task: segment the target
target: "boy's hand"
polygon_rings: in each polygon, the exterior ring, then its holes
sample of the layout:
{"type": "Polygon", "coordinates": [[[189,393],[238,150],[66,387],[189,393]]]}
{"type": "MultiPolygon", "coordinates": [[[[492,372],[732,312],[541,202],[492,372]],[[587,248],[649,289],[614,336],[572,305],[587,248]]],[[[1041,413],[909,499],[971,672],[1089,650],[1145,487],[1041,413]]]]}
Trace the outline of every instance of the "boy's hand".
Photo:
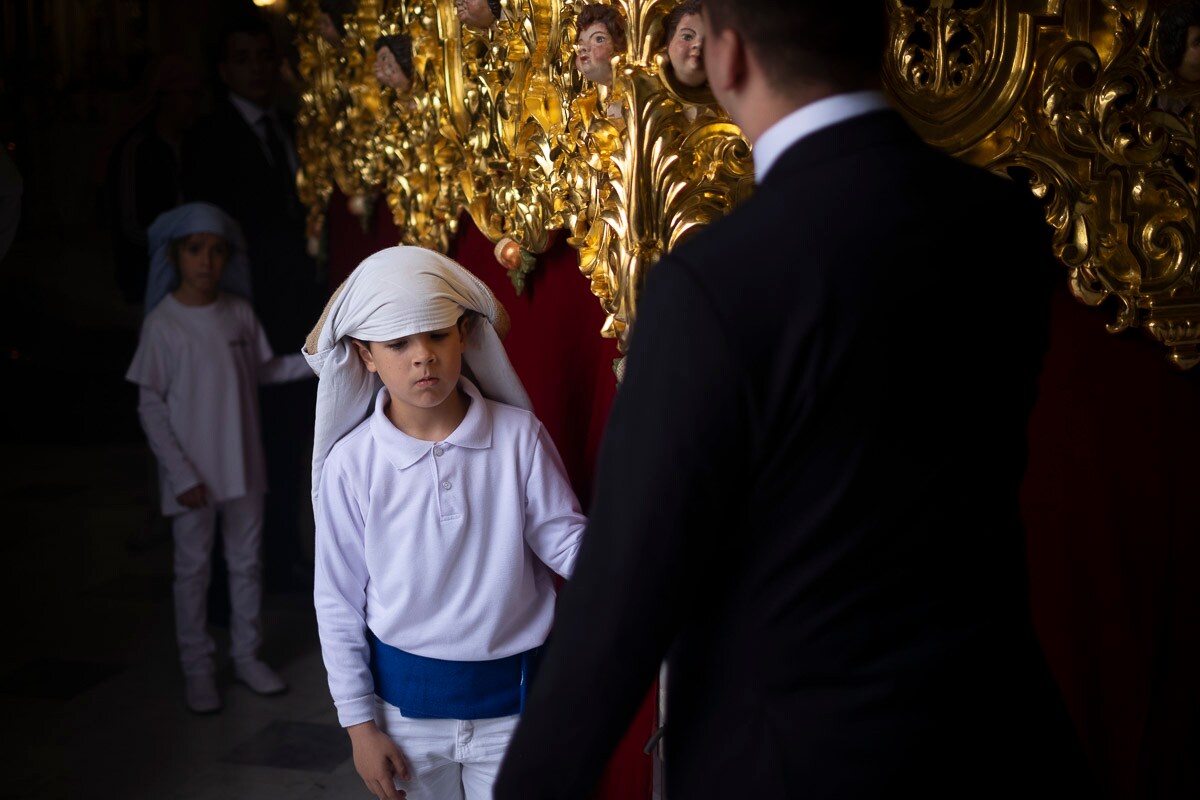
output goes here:
{"type": "Polygon", "coordinates": [[[395,788],[394,777],[398,777],[402,780],[411,780],[411,772],[399,748],[390,737],[378,729],[373,720],[346,728],[352,742],[354,765],[369,791],[381,800],[403,800],[407,796],[404,791],[395,788]]]}
{"type": "Polygon", "coordinates": [[[206,484],[200,483],[190,488],[177,496],[176,500],[182,505],[187,508],[194,509],[202,508],[208,504],[206,484]]]}

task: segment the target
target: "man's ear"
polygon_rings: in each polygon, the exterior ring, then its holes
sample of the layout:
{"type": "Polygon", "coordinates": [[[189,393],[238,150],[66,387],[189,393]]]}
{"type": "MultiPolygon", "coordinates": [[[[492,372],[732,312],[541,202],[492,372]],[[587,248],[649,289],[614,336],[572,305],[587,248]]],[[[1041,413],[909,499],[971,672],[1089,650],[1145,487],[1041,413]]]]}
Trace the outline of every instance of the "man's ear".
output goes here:
{"type": "Polygon", "coordinates": [[[715,93],[726,96],[740,89],[745,82],[747,53],[741,37],[733,27],[727,27],[718,32],[709,32],[704,47],[704,64],[710,86],[715,93]]]}
{"type": "Polygon", "coordinates": [[[375,365],[371,351],[368,345],[359,340],[351,338],[350,340],[355,350],[369,372],[377,372],[377,366],[375,365]]]}

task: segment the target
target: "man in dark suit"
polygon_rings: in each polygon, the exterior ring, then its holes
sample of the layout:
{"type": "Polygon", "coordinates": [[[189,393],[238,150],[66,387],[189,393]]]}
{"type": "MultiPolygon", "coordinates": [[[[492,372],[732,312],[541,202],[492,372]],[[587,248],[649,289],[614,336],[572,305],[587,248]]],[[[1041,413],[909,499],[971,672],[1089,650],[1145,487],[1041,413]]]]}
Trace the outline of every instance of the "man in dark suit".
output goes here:
{"type": "MultiPolygon", "coordinates": [[[[264,17],[254,14],[237,14],[228,21],[221,34],[216,69],[227,92],[218,97],[210,114],[185,138],[182,157],[184,193],[187,199],[208,201],[222,208],[241,224],[247,243],[253,290],[252,301],[273,349],[279,354],[298,351],[323,305],[325,294],[314,259],[307,253],[306,212],[296,193],[297,160],[289,120],[274,107],[281,64],[272,31],[264,17]]],[[[310,467],[308,453],[315,402],[315,381],[264,387],[260,390],[269,487],[264,516],[264,580],[268,590],[305,589],[311,569],[301,546],[298,526],[307,512],[310,467]]]]}
{"type": "Polygon", "coordinates": [[[1060,277],[1044,219],[1027,186],[961,163],[923,144],[877,90],[885,24],[882,5],[803,0],[706,0],[706,71],[715,96],[753,143],[758,185],[749,201],[656,264],[641,296],[624,379],[607,424],[589,526],[573,577],[560,596],[555,627],[495,788],[497,800],[586,799],[613,746],[667,658],[664,759],[667,798],[1075,798],[1089,772],[1031,626],[1018,498],[1028,419],[1046,341],[1050,282],[1060,277]]]}

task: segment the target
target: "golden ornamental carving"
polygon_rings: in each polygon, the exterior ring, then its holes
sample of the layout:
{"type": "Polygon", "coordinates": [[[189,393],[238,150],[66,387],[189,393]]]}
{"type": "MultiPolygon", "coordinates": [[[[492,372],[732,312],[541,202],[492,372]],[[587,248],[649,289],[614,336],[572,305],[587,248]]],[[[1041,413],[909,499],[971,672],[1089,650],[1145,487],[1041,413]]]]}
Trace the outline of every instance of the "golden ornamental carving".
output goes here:
{"type": "MultiPolygon", "coordinates": [[[[575,47],[581,0],[500,0],[500,16],[483,23],[460,24],[453,0],[360,0],[340,23],[339,37],[321,37],[321,2],[306,0],[296,17],[304,91],[299,119],[300,189],[315,233],[335,185],[365,214],[368,198],[383,193],[406,242],[446,250],[464,210],[491,241],[517,292],[557,231],[580,251],[580,268],[608,317],[602,331],[624,350],[646,273],[663,254],[740,201],[752,188],[749,146],[705,90],[679,85],[663,55],[664,21],[677,0],[610,0],[624,18],[627,46],[613,54],[611,86],[594,84],[575,68],[575,47]],[[392,89],[374,76],[376,39],[382,34],[405,34],[413,45],[411,87],[392,89]]],[[[926,140],[966,160],[1017,178],[1042,197],[1071,290],[1085,304],[1114,306],[1109,330],[1141,329],[1166,345],[1172,362],[1187,368],[1200,361],[1200,284],[1196,232],[1200,80],[1186,80],[1165,62],[1158,40],[1161,11],[1146,0],[883,0],[891,24],[883,77],[894,102],[926,140]]]]}
{"type": "Polygon", "coordinates": [[[425,0],[395,0],[385,3],[382,26],[385,31],[406,34],[412,42],[412,66],[411,87],[403,92],[374,85],[375,92],[383,91],[388,99],[382,124],[385,159],[383,188],[404,243],[418,245],[445,252],[458,228],[458,216],[463,200],[458,178],[466,166],[462,150],[453,134],[453,109],[446,99],[460,88],[447,82],[446,52],[441,45],[458,28],[452,5],[425,0]]]}
{"type": "Polygon", "coordinates": [[[341,110],[346,101],[345,86],[338,82],[345,69],[339,62],[341,57],[340,49],[318,34],[319,18],[317,0],[306,0],[303,13],[294,18],[299,41],[306,44],[299,49],[298,73],[303,85],[297,117],[296,148],[301,167],[297,182],[298,196],[308,209],[308,232],[311,250],[316,251],[320,232],[324,225],[326,208],[333,191],[335,180],[333,164],[329,157],[328,139],[341,116],[341,110]]]}
{"type": "Polygon", "coordinates": [[[1200,361],[1200,276],[1196,243],[1197,188],[1196,85],[1182,80],[1163,62],[1157,40],[1161,14],[1144,0],[991,0],[923,2],[888,1],[891,31],[884,78],[898,106],[926,139],[970,161],[1026,181],[1046,202],[1048,222],[1055,228],[1055,250],[1066,267],[1071,290],[1083,303],[1115,305],[1112,332],[1140,328],[1166,346],[1172,362],[1186,369],[1200,361]]]}
{"type": "Polygon", "coordinates": [[[317,0],[307,0],[295,18],[304,91],[299,116],[298,148],[303,165],[299,183],[316,230],[335,186],[350,196],[360,212],[374,194],[385,194],[404,241],[446,251],[463,210],[497,246],[496,255],[520,292],[537,254],[547,249],[557,232],[580,250],[580,267],[608,317],[602,331],[624,349],[645,273],[662,254],[728,209],[751,190],[752,170],[747,143],[706,91],[674,85],[662,55],[663,21],[678,0],[617,0],[626,24],[627,48],[613,56],[617,67],[612,87],[594,85],[577,71],[574,56],[580,0],[500,0],[501,15],[489,25],[460,24],[453,0],[362,0],[342,19],[337,43],[321,37],[323,8],[317,0]],[[400,90],[382,85],[374,75],[376,39],[391,34],[408,35],[412,45],[412,85],[400,90]]]}

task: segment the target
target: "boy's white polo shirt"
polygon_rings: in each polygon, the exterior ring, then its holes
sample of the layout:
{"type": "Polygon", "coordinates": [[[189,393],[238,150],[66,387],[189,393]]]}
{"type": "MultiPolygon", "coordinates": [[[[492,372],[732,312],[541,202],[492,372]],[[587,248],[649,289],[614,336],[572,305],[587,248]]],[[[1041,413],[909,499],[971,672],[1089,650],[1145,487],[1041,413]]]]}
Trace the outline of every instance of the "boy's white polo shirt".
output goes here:
{"type": "Polygon", "coordinates": [[[386,388],[377,397],[374,413],[334,447],[324,465],[316,510],[317,552],[315,599],[323,653],[341,724],[350,725],[374,718],[374,698],[365,627],[388,644],[418,655],[449,660],[491,660],[540,646],[548,635],[554,608],[553,571],[569,577],[586,523],[559,456],[543,425],[530,412],[484,399],[468,380],[460,383],[471,399],[464,421],[441,443],[413,439],[394,427],[384,412],[386,388]]]}

